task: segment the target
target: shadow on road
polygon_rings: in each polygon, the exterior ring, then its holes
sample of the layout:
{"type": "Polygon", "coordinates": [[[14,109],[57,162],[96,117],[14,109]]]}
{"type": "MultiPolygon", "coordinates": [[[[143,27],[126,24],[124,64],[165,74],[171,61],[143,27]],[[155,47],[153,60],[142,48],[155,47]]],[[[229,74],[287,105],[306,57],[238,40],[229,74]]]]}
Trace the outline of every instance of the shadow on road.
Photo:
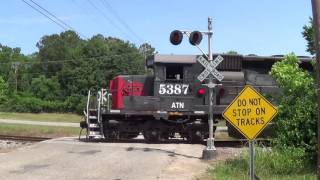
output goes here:
{"type": "Polygon", "coordinates": [[[163,152],[169,154],[167,155],[173,157],[177,156],[181,156],[187,158],[201,159],[198,157],[193,156],[177,153],[173,151],[167,150],[156,148],[141,148],[133,147],[129,147],[125,149],[128,151],[137,151],[150,152],[154,151],[163,152]]]}

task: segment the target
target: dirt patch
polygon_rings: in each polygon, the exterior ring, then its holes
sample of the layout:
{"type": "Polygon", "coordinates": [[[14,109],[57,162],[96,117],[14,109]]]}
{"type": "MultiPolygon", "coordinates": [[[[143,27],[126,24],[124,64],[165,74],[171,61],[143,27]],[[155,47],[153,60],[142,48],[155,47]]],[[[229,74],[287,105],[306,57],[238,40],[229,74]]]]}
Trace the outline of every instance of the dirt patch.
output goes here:
{"type": "Polygon", "coordinates": [[[238,156],[239,156],[241,152],[244,149],[242,148],[225,147],[221,147],[217,148],[217,150],[218,154],[216,159],[208,161],[210,164],[214,165],[220,162],[224,161],[228,159],[233,159],[238,156]]]}
{"type": "Polygon", "coordinates": [[[0,140],[0,153],[6,153],[21,147],[26,146],[32,145],[34,143],[28,142],[13,141],[7,140],[0,140]]]}
{"type": "MultiPolygon", "coordinates": [[[[224,147],[223,147],[219,147],[218,149],[217,147],[217,155],[216,159],[215,159],[208,161],[202,161],[205,162],[209,165],[206,167],[210,168],[214,168],[217,164],[225,161],[229,159],[233,159],[240,155],[240,154],[243,150],[243,148],[224,147]]],[[[200,175],[196,175],[193,179],[198,180],[211,180],[211,179],[208,175],[206,170],[205,172],[202,172],[198,174],[200,175]]]]}

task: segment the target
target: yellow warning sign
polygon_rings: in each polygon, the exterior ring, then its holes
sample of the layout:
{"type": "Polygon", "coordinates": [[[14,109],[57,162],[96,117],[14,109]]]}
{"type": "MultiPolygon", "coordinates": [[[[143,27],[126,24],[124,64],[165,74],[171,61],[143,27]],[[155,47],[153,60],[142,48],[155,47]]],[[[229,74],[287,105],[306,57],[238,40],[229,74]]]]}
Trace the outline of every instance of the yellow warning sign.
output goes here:
{"type": "Polygon", "coordinates": [[[267,125],[275,116],[277,113],[277,109],[267,100],[258,92],[251,86],[247,85],[225,110],[223,113],[223,117],[228,121],[245,136],[248,140],[254,140],[258,135],[267,125]]]}

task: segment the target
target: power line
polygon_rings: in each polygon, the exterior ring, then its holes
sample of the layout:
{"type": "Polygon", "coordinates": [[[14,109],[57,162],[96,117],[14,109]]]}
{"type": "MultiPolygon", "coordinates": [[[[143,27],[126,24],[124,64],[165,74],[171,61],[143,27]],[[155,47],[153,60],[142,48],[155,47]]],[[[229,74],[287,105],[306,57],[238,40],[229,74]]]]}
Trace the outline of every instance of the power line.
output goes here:
{"type": "MultiPolygon", "coordinates": [[[[82,38],[87,39],[89,38],[85,36],[78,32],[72,27],[69,24],[65,23],[65,22],[43,7],[36,2],[32,0],[29,0],[29,2],[31,2],[39,8],[51,16],[56,20],[58,21],[60,25],[64,26],[64,28],[62,29],[66,30],[70,29],[74,31],[82,37],[82,38]]],[[[31,7],[36,10],[40,13],[44,15],[49,18],[49,16],[44,13],[30,4],[28,3],[24,0],[21,0],[26,3],[31,7]]],[[[51,18],[50,18],[51,20],[53,19],[51,18]]]]}
{"type": "Polygon", "coordinates": [[[144,42],[142,38],[136,33],[132,30],[132,29],[119,15],[114,9],[111,5],[107,0],[100,0],[105,7],[110,10],[113,14],[125,28],[135,36],[137,40],[141,42],[142,43],[144,42]]]}
{"type": "Polygon", "coordinates": [[[65,30],[69,30],[68,29],[64,27],[64,26],[57,22],[53,19],[44,13],[33,6],[24,0],[22,0],[22,1],[33,9],[40,13],[41,14],[46,17],[59,26],[63,29],[65,30]]]}
{"type": "MultiPolygon", "coordinates": [[[[57,63],[72,62],[76,62],[80,60],[91,60],[89,59],[98,60],[110,60],[111,58],[118,57],[123,57],[124,55],[122,54],[115,54],[113,55],[96,56],[88,57],[80,57],[76,59],[62,59],[46,61],[38,62],[40,61],[23,62],[21,62],[21,64],[25,64],[38,63],[42,64],[53,63],[57,63]],[[101,59],[102,58],[109,58],[107,59],[101,59]],[[100,59],[98,59],[99,57],[100,59]]],[[[8,62],[0,62],[0,64],[9,64],[14,62],[12,61],[8,62]]],[[[133,54],[137,54],[135,53],[128,53],[127,55],[126,53],[125,56],[133,54]]]]}
{"type": "Polygon", "coordinates": [[[128,34],[123,31],[115,22],[111,19],[100,9],[90,0],[86,1],[89,2],[90,5],[97,11],[102,15],[102,17],[108,21],[115,27],[124,34],[127,38],[129,37],[128,34]]]}
{"type": "MultiPolygon", "coordinates": [[[[72,76],[63,74],[60,74],[61,76],[58,76],[57,73],[33,73],[36,74],[43,75],[45,76],[47,74],[55,75],[57,76],[54,76],[58,78],[58,82],[59,80],[63,79],[64,80],[82,80],[85,78],[73,75],[72,76]],[[59,77],[61,78],[61,79],[59,79],[59,77]]],[[[21,76],[20,78],[18,78],[17,82],[20,83],[24,83],[28,81],[22,80],[21,81],[21,76]]],[[[19,75],[28,74],[33,74],[31,73],[19,73],[19,75]]],[[[31,78],[31,79],[39,77],[40,76],[38,76],[31,78]]]]}
{"type": "Polygon", "coordinates": [[[39,5],[39,4],[32,0],[28,0],[30,1],[44,11],[53,17],[61,23],[67,27],[72,30],[74,30],[72,27],[59,18],[50,12],[46,9],[39,5]]]}
{"type": "Polygon", "coordinates": [[[53,17],[67,27],[72,30],[78,33],[82,38],[87,39],[89,38],[85,36],[79,32],[78,32],[72,27],[68,24],[66,23],[62,20],[56,16],[52,13],[48,11],[48,10],[41,6],[37,3],[32,0],[28,0],[30,1],[43,10],[53,17]]]}
{"type": "Polygon", "coordinates": [[[84,12],[85,12],[85,14],[98,24],[100,27],[101,23],[97,22],[99,21],[91,15],[90,14],[87,8],[82,7],[79,3],[76,2],[76,0],[72,0],[73,3],[77,6],[84,12]]]}

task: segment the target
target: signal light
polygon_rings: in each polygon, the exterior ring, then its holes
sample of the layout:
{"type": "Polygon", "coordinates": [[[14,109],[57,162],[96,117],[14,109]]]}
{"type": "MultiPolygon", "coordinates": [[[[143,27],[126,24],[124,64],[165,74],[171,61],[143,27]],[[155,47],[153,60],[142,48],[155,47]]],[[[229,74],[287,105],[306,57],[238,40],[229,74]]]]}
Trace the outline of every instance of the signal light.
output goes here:
{"type": "Polygon", "coordinates": [[[193,31],[190,35],[189,40],[190,44],[191,44],[195,46],[195,45],[199,45],[201,43],[202,39],[202,33],[198,31],[193,31]]]}
{"type": "Polygon", "coordinates": [[[220,97],[223,97],[225,94],[225,89],[221,88],[218,93],[220,97]]]}
{"type": "Polygon", "coordinates": [[[183,36],[182,32],[178,30],[175,30],[171,32],[170,37],[170,42],[174,45],[178,45],[182,42],[183,36]]]}
{"type": "Polygon", "coordinates": [[[206,91],[205,90],[204,88],[199,88],[201,89],[198,89],[197,93],[200,95],[204,95],[206,91]]]}

